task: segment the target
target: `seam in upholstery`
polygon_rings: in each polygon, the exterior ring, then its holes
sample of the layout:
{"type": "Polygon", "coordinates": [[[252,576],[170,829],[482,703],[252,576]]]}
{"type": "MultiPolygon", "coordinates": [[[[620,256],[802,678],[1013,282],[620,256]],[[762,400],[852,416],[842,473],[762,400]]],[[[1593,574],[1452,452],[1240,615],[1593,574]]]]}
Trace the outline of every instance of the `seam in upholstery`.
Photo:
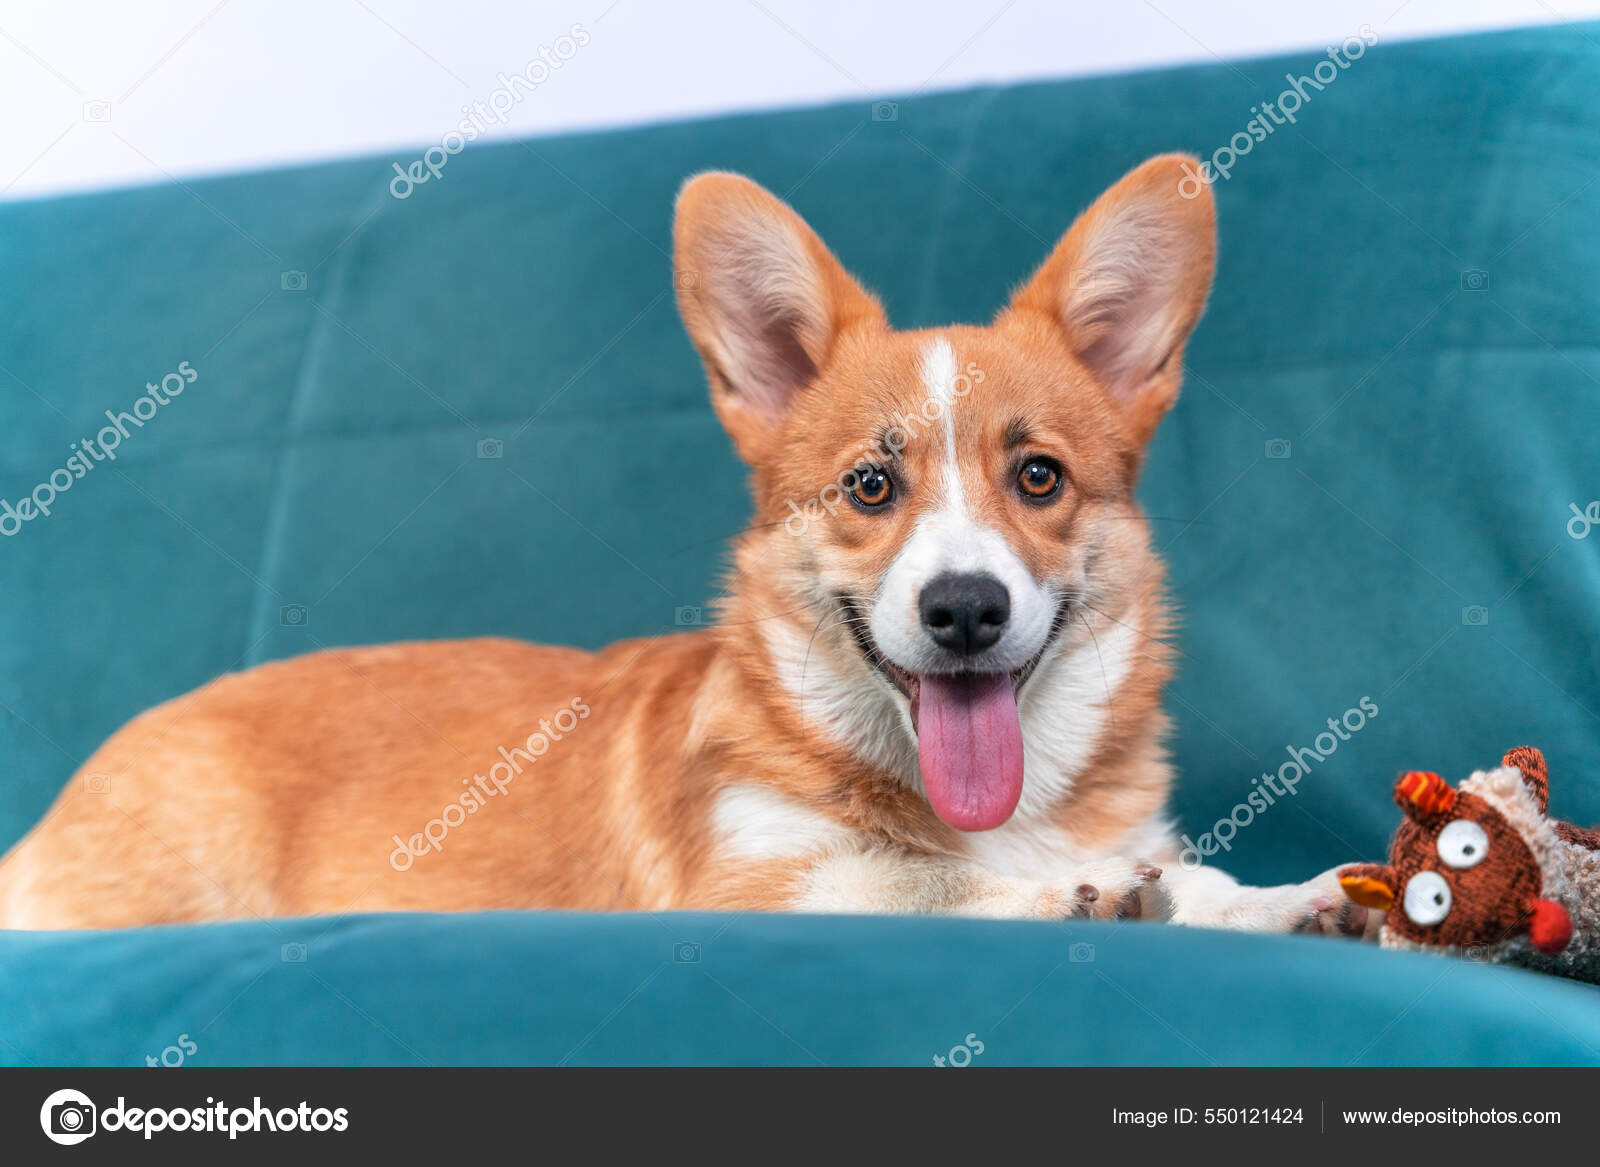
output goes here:
{"type": "Polygon", "coordinates": [[[930,243],[925,254],[915,317],[917,327],[928,327],[927,316],[930,310],[938,264],[946,231],[946,226],[954,201],[955,185],[963,180],[973,152],[978,126],[984,113],[1001,92],[1001,87],[989,86],[971,101],[966,121],[962,128],[956,160],[950,164],[938,205],[930,243]]]}
{"type": "MultiPolygon", "coordinates": [[[[273,600],[277,595],[273,577],[280,564],[282,540],[288,513],[289,464],[294,456],[299,429],[305,415],[319,365],[319,357],[330,333],[325,316],[313,306],[311,327],[291,389],[272,480],[258,563],[258,583],[250,616],[246,623],[242,665],[248,667],[262,662],[260,650],[267,636],[273,600]]],[[[338,314],[353,253],[367,223],[381,211],[389,192],[386,184],[381,183],[375,194],[357,205],[352,222],[340,231],[340,253],[335,259],[329,275],[328,313],[338,314]]]]}

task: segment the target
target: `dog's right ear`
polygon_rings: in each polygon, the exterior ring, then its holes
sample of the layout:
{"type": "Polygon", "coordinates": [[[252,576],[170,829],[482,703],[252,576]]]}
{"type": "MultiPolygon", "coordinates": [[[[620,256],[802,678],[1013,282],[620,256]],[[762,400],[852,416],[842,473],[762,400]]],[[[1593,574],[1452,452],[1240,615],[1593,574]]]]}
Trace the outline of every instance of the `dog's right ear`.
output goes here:
{"type": "Polygon", "coordinates": [[[1189,155],[1170,154],[1153,157],[1123,177],[1080,216],[1030,281],[1015,294],[1008,312],[1042,316],[1052,321],[1122,415],[1128,433],[1142,450],[1178,396],[1184,347],[1201,314],[1212,282],[1216,248],[1215,210],[1210,185],[1190,177],[1201,163],[1189,155]]]}
{"type": "Polygon", "coordinates": [[[844,332],[860,326],[886,327],[882,308],[845,271],[810,227],[788,206],[756,183],[730,172],[705,172],[689,180],[678,197],[674,230],[674,264],[678,303],[685,326],[707,369],[714,407],[743,460],[760,464],[796,393],[817,377],[844,332]]]}

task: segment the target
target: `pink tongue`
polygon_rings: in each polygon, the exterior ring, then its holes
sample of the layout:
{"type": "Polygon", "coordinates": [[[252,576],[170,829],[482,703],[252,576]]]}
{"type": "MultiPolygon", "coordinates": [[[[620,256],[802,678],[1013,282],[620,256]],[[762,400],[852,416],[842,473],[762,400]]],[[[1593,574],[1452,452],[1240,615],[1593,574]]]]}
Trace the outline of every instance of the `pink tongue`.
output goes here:
{"type": "Polygon", "coordinates": [[[984,676],[920,676],[917,722],[919,760],[924,786],[933,809],[943,822],[967,832],[997,828],[1011,816],[1019,801],[1023,780],[1023,750],[1019,718],[1010,676],[1003,674],[984,676]]]}

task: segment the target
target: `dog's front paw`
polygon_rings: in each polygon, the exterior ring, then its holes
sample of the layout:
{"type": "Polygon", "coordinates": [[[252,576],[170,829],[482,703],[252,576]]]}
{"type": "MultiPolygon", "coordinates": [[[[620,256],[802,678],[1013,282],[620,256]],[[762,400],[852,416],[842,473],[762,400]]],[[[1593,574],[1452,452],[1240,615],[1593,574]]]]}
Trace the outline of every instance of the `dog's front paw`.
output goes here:
{"type": "Polygon", "coordinates": [[[1338,868],[1334,868],[1301,885],[1291,885],[1283,889],[1282,930],[1300,934],[1321,935],[1376,941],[1385,913],[1358,905],[1347,898],[1338,882],[1338,868]]]}
{"type": "Polygon", "coordinates": [[[1130,920],[1145,919],[1163,921],[1171,919],[1172,903],[1161,881],[1162,869],[1144,861],[1113,860],[1094,864],[1078,874],[1083,881],[1075,886],[1073,894],[1081,909],[1075,914],[1088,918],[1130,920]]]}
{"type": "Polygon", "coordinates": [[[1036,890],[1029,899],[1021,915],[1027,919],[1055,921],[1089,917],[1097,891],[1087,885],[1076,888],[1045,885],[1036,890]]]}
{"type": "Polygon", "coordinates": [[[1022,881],[1005,881],[1000,892],[985,898],[972,914],[1041,920],[1095,919],[1170,921],[1174,907],[1161,881],[1162,869],[1142,861],[1113,860],[1088,865],[1073,872],[1070,878],[1045,884],[1022,881]]]}

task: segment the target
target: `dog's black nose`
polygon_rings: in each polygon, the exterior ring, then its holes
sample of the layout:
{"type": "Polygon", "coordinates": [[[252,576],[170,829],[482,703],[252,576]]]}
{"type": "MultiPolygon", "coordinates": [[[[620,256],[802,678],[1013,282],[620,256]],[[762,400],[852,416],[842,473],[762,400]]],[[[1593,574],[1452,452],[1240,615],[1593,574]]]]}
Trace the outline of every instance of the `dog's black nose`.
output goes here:
{"type": "Polygon", "coordinates": [[[994,645],[1000,638],[1009,617],[1009,594],[1004,585],[992,576],[972,573],[947,573],[936,577],[923,587],[919,602],[921,622],[935,643],[948,650],[965,655],[978,653],[994,645]]]}

